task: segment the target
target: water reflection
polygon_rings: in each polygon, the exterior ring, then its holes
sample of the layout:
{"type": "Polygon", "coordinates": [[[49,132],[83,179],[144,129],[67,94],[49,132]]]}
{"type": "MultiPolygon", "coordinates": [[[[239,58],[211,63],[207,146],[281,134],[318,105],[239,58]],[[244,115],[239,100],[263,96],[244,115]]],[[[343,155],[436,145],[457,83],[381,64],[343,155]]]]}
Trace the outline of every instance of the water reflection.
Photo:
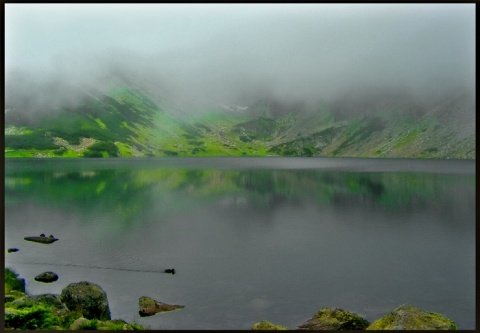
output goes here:
{"type": "MultiPolygon", "coordinates": [[[[138,320],[138,296],[149,295],[162,301],[187,305],[188,310],[140,320],[155,329],[212,329],[225,328],[248,329],[255,322],[264,319],[294,328],[322,306],[336,306],[367,315],[367,320],[375,319],[402,303],[412,303],[427,310],[442,313],[455,320],[464,328],[474,327],[474,239],[475,175],[470,172],[452,173],[380,171],[360,173],[357,167],[346,170],[305,168],[301,169],[271,168],[219,168],[191,165],[187,168],[166,167],[153,162],[141,164],[121,160],[106,166],[104,161],[82,162],[77,165],[57,161],[58,165],[38,168],[36,162],[6,169],[5,190],[6,247],[22,247],[18,255],[6,255],[6,265],[12,265],[29,282],[42,271],[53,270],[62,277],[58,283],[45,285],[32,282],[29,287],[34,294],[59,293],[63,287],[72,282],[91,280],[106,288],[114,317],[138,320]],[[41,248],[22,239],[30,234],[51,233],[60,238],[59,242],[41,248]],[[172,266],[179,270],[174,278],[152,273],[172,266]],[[113,280],[111,271],[94,267],[112,267],[120,270],[113,280]]],[[[421,168],[435,170],[439,161],[424,161],[421,168]]],[[[369,161],[376,168],[378,161],[369,161]]]]}
{"type": "Polygon", "coordinates": [[[120,223],[125,228],[141,224],[143,213],[154,206],[161,209],[162,214],[169,215],[179,210],[192,209],[197,206],[215,203],[225,208],[235,208],[260,210],[269,209],[286,204],[300,206],[305,202],[312,202],[319,206],[331,205],[340,209],[360,206],[364,208],[372,207],[392,210],[401,209],[414,204],[417,209],[433,202],[444,208],[455,198],[455,192],[464,189],[474,191],[475,176],[463,176],[419,173],[365,173],[330,171],[300,170],[201,170],[151,169],[58,171],[12,170],[6,172],[5,185],[5,200],[7,206],[21,205],[26,201],[38,202],[46,206],[73,210],[85,216],[93,216],[100,213],[109,215],[109,220],[116,224],[120,223]]]}

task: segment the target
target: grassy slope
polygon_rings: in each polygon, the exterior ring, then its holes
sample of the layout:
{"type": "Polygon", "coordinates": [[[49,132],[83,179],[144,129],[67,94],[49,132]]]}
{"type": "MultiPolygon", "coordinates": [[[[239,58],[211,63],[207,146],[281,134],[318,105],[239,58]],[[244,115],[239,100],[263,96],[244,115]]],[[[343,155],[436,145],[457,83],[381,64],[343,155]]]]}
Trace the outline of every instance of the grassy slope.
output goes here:
{"type": "Polygon", "coordinates": [[[475,136],[471,134],[461,137],[461,126],[451,127],[448,121],[456,104],[443,105],[437,113],[415,114],[406,114],[401,107],[389,108],[355,118],[341,118],[327,106],[321,104],[315,112],[278,112],[273,105],[261,104],[248,114],[211,110],[195,116],[174,116],[167,102],[145,92],[117,85],[104,93],[91,88],[82,104],[74,108],[63,109],[35,124],[27,124],[6,119],[5,138],[5,157],[115,157],[158,156],[264,156],[268,155],[291,156],[407,157],[426,158],[475,158],[475,136]]]}

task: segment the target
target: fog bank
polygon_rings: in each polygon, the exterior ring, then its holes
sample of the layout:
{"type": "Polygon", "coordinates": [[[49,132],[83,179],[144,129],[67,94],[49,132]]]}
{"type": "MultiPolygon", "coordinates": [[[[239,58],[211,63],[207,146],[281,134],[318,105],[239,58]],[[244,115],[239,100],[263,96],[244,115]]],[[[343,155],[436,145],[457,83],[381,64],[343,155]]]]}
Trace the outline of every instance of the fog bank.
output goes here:
{"type": "Polygon", "coordinates": [[[23,108],[48,110],[52,105],[75,104],[80,97],[79,87],[93,86],[103,89],[111,81],[104,79],[113,73],[122,75],[144,85],[154,85],[169,98],[185,102],[184,106],[207,103],[242,103],[250,96],[266,94],[285,101],[315,102],[319,99],[332,99],[354,91],[402,90],[421,98],[438,97],[456,90],[475,88],[475,6],[471,4],[288,4],[229,4],[221,5],[167,4],[74,4],[5,4],[5,45],[6,105],[19,105],[23,108]]]}

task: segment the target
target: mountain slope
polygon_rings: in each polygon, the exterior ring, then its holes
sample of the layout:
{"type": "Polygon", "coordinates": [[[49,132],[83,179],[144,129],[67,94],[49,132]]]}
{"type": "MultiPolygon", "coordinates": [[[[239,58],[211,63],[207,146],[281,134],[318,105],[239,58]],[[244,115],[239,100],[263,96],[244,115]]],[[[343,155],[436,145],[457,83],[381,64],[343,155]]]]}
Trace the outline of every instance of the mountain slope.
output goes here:
{"type": "Polygon", "coordinates": [[[265,97],[248,101],[248,105],[202,105],[203,112],[192,113],[166,90],[154,83],[124,78],[118,75],[109,77],[97,87],[83,85],[77,87],[78,102],[65,106],[51,104],[41,116],[32,117],[27,105],[32,105],[29,101],[20,106],[8,105],[5,110],[5,157],[121,157],[144,156],[233,156],[252,155],[358,157],[380,157],[391,158],[402,157],[425,158],[475,158],[475,103],[473,95],[459,93],[423,104],[404,94],[386,94],[348,96],[333,102],[306,106],[299,103],[287,103],[271,97],[265,97]]]}

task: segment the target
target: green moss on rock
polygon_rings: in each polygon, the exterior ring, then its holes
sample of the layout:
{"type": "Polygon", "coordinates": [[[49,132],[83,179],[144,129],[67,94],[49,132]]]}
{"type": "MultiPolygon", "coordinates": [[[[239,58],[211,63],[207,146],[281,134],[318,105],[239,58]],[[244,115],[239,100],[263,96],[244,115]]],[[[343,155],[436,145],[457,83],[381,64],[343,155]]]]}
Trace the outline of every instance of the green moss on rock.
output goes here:
{"type": "Polygon", "coordinates": [[[70,311],[80,311],[86,319],[111,320],[110,311],[106,294],[101,287],[93,283],[82,281],[82,282],[70,284],[62,290],[60,297],[62,303],[64,303],[70,311]]]}
{"type": "Polygon", "coordinates": [[[270,322],[264,320],[254,324],[252,328],[252,330],[289,330],[288,328],[280,325],[275,325],[270,322]]]}
{"type": "Polygon", "coordinates": [[[427,312],[408,304],[405,304],[398,307],[388,314],[372,323],[372,324],[365,329],[370,330],[457,330],[457,327],[455,323],[443,315],[437,313],[427,312]]]}
{"type": "Polygon", "coordinates": [[[337,308],[321,308],[312,318],[298,327],[299,329],[304,330],[363,330],[371,324],[368,321],[355,314],[345,310],[337,308]]]}
{"type": "Polygon", "coordinates": [[[139,308],[139,312],[140,316],[150,316],[162,312],[171,311],[184,308],[184,305],[172,305],[160,302],[153,299],[149,297],[141,296],[138,302],[139,308]]]}
{"type": "Polygon", "coordinates": [[[21,330],[62,330],[66,329],[83,330],[144,330],[145,328],[134,322],[130,324],[122,320],[110,320],[110,314],[105,292],[97,285],[86,282],[68,285],[62,292],[63,298],[53,294],[46,294],[33,296],[11,288],[11,284],[15,285],[15,288],[24,290],[24,283],[16,285],[17,275],[13,270],[6,268],[5,273],[5,290],[9,290],[9,294],[5,294],[5,328],[21,330]],[[99,314],[105,317],[108,312],[108,319],[85,318],[84,311],[93,314],[99,314]],[[70,307],[61,302],[67,302],[70,307]],[[99,308],[95,310],[95,303],[99,308]]]}

